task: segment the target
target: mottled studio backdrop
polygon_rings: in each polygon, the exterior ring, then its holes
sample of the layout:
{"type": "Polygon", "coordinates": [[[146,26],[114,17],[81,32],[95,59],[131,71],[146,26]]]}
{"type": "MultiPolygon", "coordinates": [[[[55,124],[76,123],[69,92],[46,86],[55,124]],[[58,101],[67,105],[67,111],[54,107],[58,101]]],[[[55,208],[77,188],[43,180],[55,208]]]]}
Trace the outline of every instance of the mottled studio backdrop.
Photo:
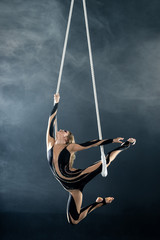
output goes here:
{"type": "MultiPolygon", "coordinates": [[[[158,239],[157,221],[160,214],[159,170],[160,166],[159,151],[160,130],[159,126],[160,120],[160,0],[86,0],[88,15],[98,96],[103,138],[127,137],[133,137],[137,138],[137,144],[117,157],[115,161],[108,169],[108,178],[97,177],[84,189],[84,206],[95,201],[97,196],[111,196],[115,198],[114,202],[109,206],[98,209],[77,226],[72,228],[67,222],[65,213],[68,194],[54,178],[50,170],[46,157],[45,137],[48,117],[53,105],[53,96],[56,90],[58,76],[67,22],[70,4],[70,0],[0,0],[0,205],[2,233],[2,239],[74,239],[144,239],[158,239]]],[[[60,128],[68,129],[74,133],[77,142],[82,142],[98,138],[96,117],[85,28],[82,1],[75,0],[69,38],[60,91],[61,97],[58,112],[58,123],[60,128]]],[[[81,152],[78,152],[75,167],[86,167],[100,159],[99,147],[81,152]]],[[[118,145],[105,146],[106,153],[118,145]]]]}

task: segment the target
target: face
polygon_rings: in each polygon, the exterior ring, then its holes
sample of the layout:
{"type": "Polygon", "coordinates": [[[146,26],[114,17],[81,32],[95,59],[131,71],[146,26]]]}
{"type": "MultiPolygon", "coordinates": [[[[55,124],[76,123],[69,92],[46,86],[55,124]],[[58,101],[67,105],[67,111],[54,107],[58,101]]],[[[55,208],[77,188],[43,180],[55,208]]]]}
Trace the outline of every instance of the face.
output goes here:
{"type": "Polygon", "coordinates": [[[70,134],[69,131],[60,129],[57,133],[57,139],[63,139],[67,141],[69,134],[70,134]]]}

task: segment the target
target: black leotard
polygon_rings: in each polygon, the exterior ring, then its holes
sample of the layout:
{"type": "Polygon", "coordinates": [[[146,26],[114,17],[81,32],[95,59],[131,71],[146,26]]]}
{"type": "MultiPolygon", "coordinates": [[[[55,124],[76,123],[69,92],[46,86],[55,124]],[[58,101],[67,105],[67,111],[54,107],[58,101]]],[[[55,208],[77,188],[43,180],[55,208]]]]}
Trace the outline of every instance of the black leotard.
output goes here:
{"type": "MultiPolygon", "coordinates": [[[[70,153],[67,149],[67,145],[60,153],[58,159],[58,169],[56,169],[53,163],[53,146],[47,153],[47,157],[48,161],[53,173],[56,178],[66,190],[70,190],[77,189],[82,190],[87,183],[94,177],[101,172],[102,168],[102,164],[94,171],[90,173],[83,173],[84,169],[79,169],[73,170],[71,171],[69,167],[70,159],[70,153]],[[59,172],[60,174],[56,173],[59,172]]],[[[94,145],[98,146],[108,144],[113,142],[113,139],[99,140],[98,138],[97,140],[89,141],[78,145],[88,148],[86,147],[94,145]]],[[[50,136],[54,137],[53,136],[53,124],[55,117],[54,117],[52,121],[52,123],[50,127],[50,136]]],[[[52,115],[56,112],[58,105],[59,104],[56,104],[53,109],[51,113],[52,115]]],[[[93,165],[96,164],[95,162],[93,165]]]]}

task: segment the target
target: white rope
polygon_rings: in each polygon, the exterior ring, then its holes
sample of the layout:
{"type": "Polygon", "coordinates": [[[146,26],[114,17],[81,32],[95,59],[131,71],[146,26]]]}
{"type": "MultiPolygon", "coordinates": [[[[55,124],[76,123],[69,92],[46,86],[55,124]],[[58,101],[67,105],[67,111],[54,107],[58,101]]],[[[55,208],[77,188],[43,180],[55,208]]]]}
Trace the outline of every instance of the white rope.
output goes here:
{"type": "MultiPolygon", "coordinates": [[[[64,44],[62,56],[60,68],[58,80],[56,93],[59,93],[60,86],[62,75],[63,70],[64,62],[66,51],[68,39],[70,27],[72,15],[74,3],[74,0],[71,0],[69,15],[68,20],[66,32],[64,44]]],[[[55,125],[55,137],[56,135],[57,130],[58,132],[58,127],[57,118],[56,116],[55,125]]]]}
{"type": "MultiPolygon", "coordinates": [[[[91,74],[92,78],[93,88],[95,103],[96,110],[97,120],[98,127],[99,139],[102,140],[102,135],[100,119],[99,112],[97,96],[95,80],[95,77],[93,63],[92,53],[91,46],[89,30],[88,21],[87,15],[86,4],[85,0],[83,0],[83,5],[85,21],[86,29],[87,38],[88,44],[89,56],[90,62],[91,74]]],[[[104,147],[102,146],[100,146],[101,153],[102,167],[102,173],[101,173],[103,177],[107,176],[106,157],[105,159],[104,147]]]]}

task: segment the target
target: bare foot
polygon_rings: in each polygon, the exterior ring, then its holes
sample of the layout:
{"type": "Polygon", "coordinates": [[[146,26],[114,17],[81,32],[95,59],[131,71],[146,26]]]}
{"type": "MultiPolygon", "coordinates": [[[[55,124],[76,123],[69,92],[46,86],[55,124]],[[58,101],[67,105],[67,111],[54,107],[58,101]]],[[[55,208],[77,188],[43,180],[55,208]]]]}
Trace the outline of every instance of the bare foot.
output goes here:
{"type": "MultiPolygon", "coordinates": [[[[106,203],[110,203],[115,199],[112,197],[106,197],[105,200],[106,203]]],[[[102,197],[98,197],[96,200],[97,203],[99,203],[103,201],[103,198],[102,197]]]]}
{"type": "Polygon", "coordinates": [[[112,197],[106,197],[105,200],[106,203],[110,203],[115,199],[112,197]]]}
{"type": "Polygon", "coordinates": [[[133,146],[136,142],[136,139],[132,138],[130,138],[126,141],[130,141],[128,142],[132,143],[133,146]]]}

